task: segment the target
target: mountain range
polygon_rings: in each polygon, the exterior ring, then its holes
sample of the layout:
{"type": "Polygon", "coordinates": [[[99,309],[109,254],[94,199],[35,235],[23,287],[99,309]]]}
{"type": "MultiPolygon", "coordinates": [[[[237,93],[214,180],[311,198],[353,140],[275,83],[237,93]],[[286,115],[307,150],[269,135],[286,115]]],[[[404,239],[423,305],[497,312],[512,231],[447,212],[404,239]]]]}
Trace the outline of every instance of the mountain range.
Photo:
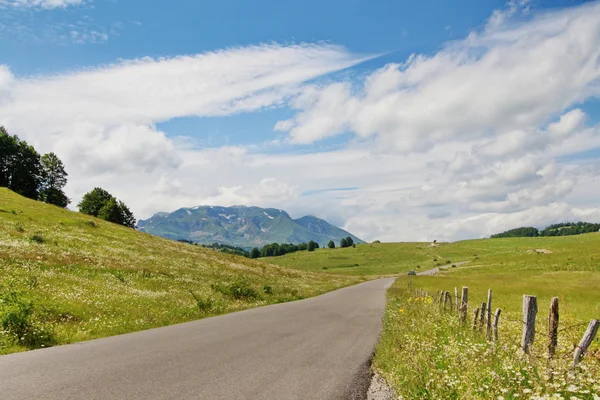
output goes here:
{"type": "Polygon", "coordinates": [[[226,244],[245,248],[260,247],[270,243],[290,243],[297,244],[312,240],[324,246],[332,239],[338,246],[341,239],[350,236],[356,244],[365,242],[348,232],[314,216],[306,216],[296,219],[292,219],[287,212],[278,209],[240,206],[224,207],[216,206],[198,206],[190,208],[182,208],[170,213],[160,212],[148,219],[138,221],[137,228],[141,231],[176,240],[187,240],[202,244],[211,244],[215,243],[226,244]]]}

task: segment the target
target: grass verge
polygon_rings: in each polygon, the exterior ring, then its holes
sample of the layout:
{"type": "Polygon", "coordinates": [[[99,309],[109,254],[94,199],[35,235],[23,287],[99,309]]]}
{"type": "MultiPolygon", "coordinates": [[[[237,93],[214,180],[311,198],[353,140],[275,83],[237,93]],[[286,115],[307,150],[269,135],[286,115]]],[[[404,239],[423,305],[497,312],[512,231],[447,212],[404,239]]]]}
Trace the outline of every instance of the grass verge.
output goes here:
{"type": "MultiPolygon", "coordinates": [[[[585,328],[568,330],[559,334],[559,345],[555,359],[548,359],[545,354],[545,344],[539,335],[530,356],[522,354],[519,347],[522,324],[503,319],[500,325],[500,338],[496,344],[488,341],[477,331],[473,331],[470,324],[463,326],[455,312],[445,312],[428,297],[417,297],[407,287],[408,279],[399,279],[389,291],[382,335],[374,360],[374,366],[395,390],[397,394],[406,399],[552,399],[556,398],[575,399],[597,399],[600,392],[600,343],[597,338],[584,361],[576,370],[571,368],[573,346],[579,339],[585,328]]],[[[567,327],[571,321],[567,319],[560,323],[567,327]]],[[[544,325],[540,324],[538,335],[544,331],[544,325]]]]}

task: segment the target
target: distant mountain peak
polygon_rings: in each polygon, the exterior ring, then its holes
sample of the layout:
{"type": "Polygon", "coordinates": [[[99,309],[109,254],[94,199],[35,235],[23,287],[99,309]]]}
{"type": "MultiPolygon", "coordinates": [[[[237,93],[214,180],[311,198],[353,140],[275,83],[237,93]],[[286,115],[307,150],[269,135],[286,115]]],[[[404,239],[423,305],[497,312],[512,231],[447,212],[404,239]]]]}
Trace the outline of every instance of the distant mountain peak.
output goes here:
{"type": "Polygon", "coordinates": [[[332,240],[338,244],[341,239],[350,236],[357,243],[364,243],[363,241],[346,231],[331,224],[324,220],[312,215],[308,215],[297,219],[292,219],[286,211],[273,208],[263,208],[252,206],[233,206],[229,207],[213,206],[197,206],[188,208],[181,208],[171,213],[160,212],[148,219],[138,221],[138,230],[176,240],[184,239],[204,244],[220,243],[249,248],[256,246],[260,247],[273,242],[284,243],[296,243],[307,242],[311,240],[323,245],[332,240]]]}

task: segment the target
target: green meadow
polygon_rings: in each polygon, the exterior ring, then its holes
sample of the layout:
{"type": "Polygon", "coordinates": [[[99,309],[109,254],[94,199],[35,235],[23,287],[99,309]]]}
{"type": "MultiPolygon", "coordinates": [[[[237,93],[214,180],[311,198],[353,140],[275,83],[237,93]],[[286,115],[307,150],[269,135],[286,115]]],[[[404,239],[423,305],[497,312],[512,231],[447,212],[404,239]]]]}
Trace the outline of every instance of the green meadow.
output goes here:
{"type": "Polygon", "coordinates": [[[573,350],[578,343],[591,319],[600,319],[600,232],[574,236],[469,240],[452,243],[377,243],[342,249],[320,249],[312,253],[302,252],[269,259],[273,263],[301,270],[350,275],[397,275],[398,279],[389,291],[382,335],[373,360],[373,366],[399,395],[407,399],[552,399],[556,398],[597,399],[600,394],[600,337],[596,337],[583,363],[576,370],[572,368],[573,350]],[[471,328],[473,310],[487,300],[487,289],[493,290],[492,308],[502,308],[499,327],[499,343],[491,343],[471,328]],[[522,301],[524,294],[538,296],[537,337],[530,355],[525,357],[519,350],[522,327],[522,301]],[[454,287],[460,291],[464,285],[469,289],[468,324],[461,325],[455,312],[443,312],[433,300],[438,290],[450,291],[454,300],[454,287]],[[557,356],[549,360],[546,354],[548,309],[553,296],[559,297],[560,320],[557,356]],[[408,277],[409,270],[420,272],[439,267],[439,274],[408,277]],[[428,292],[429,296],[416,296],[415,289],[428,292]]]}
{"type": "Polygon", "coordinates": [[[300,299],[360,282],[360,277],[339,276],[289,269],[263,263],[153,236],[78,213],[24,198],[0,187],[0,354],[80,341],[178,323],[264,305],[300,299]]]}

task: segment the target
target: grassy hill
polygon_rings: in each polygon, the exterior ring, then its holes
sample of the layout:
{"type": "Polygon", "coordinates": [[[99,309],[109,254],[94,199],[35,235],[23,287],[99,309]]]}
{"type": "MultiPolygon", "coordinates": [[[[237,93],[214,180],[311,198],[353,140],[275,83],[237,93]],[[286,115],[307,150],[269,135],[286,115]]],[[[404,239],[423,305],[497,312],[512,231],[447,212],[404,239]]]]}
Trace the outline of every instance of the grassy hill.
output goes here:
{"type": "Polygon", "coordinates": [[[223,253],[161,238],[21,197],[6,189],[0,187],[0,322],[6,327],[0,331],[0,354],[56,344],[69,343],[177,323],[258,306],[304,298],[358,282],[360,279],[286,269],[223,253]],[[22,337],[17,340],[15,331],[22,337]]]}

